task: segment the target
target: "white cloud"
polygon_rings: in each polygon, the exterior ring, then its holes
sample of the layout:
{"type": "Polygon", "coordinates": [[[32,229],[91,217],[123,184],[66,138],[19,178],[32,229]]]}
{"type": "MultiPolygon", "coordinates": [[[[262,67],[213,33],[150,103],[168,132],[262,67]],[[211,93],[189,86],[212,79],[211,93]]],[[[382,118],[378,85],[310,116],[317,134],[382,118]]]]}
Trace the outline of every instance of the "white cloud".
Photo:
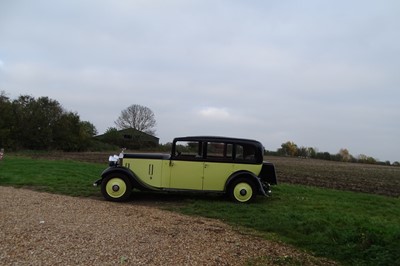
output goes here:
{"type": "Polygon", "coordinates": [[[231,115],[230,114],[226,108],[209,107],[205,107],[198,111],[198,114],[203,117],[208,119],[217,120],[221,120],[230,119],[231,115]]]}

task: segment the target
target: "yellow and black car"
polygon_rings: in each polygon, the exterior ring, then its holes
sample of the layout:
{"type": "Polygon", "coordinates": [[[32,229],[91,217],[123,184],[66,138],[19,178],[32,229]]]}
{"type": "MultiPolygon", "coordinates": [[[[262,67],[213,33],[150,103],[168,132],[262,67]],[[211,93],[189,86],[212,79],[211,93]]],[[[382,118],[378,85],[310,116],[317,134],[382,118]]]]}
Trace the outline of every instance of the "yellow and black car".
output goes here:
{"type": "Polygon", "coordinates": [[[94,182],[94,186],[101,186],[101,192],[106,199],[112,201],[124,201],[130,197],[133,187],[140,190],[167,191],[188,191],[226,193],[233,201],[246,203],[254,199],[257,194],[267,196],[271,193],[270,186],[278,183],[277,182],[274,164],[263,161],[264,147],[260,142],[248,139],[206,136],[177,137],[173,140],[171,154],[133,153],[122,153],[118,156],[110,156],[110,166],[102,174],[100,179],[94,182]]]}

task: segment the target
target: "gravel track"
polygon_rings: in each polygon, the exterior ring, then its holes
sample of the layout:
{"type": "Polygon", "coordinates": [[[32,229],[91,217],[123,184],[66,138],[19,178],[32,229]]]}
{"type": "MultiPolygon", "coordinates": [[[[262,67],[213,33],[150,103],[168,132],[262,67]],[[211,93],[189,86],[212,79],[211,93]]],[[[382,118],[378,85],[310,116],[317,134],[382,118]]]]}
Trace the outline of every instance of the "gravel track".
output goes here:
{"type": "Polygon", "coordinates": [[[266,265],[299,263],[309,265],[317,264],[321,265],[332,264],[329,261],[318,259],[287,246],[261,239],[250,234],[244,234],[217,220],[187,216],[163,210],[156,207],[139,205],[134,202],[122,203],[114,203],[96,199],[70,197],[8,187],[0,187],[0,265],[111,265],[120,264],[131,265],[245,265],[249,262],[253,265],[266,265]]]}

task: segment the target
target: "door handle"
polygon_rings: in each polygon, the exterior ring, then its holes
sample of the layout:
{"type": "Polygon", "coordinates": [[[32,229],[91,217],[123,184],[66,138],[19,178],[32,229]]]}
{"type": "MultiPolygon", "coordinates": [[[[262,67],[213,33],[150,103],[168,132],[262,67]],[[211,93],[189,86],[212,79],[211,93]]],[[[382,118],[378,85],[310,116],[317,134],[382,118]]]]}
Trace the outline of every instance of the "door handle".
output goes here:
{"type": "Polygon", "coordinates": [[[153,175],[154,171],[154,165],[153,164],[149,164],[149,175],[153,175]]]}

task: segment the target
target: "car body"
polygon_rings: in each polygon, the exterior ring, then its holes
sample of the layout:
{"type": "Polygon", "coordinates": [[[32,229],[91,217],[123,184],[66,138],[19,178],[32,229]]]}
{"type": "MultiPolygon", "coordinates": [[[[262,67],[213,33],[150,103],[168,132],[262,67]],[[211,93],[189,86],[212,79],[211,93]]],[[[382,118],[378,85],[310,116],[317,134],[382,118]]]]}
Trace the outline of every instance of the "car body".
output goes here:
{"type": "Polygon", "coordinates": [[[189,137],[180,137],[173,140],[170,154],[136,153],[122,153],[118,156],[110,156],[110,166],[102,173],[101,178],[94,183],[95,187],[100,185],[103,196],[109,201],[122,201],[127,199],[131,194],[133,188],[152,191],[185,191],[206,192],[227,193],[234,202],[251,202],[257,194],[266,196],[271,193],[270,186],[278,183],[277,182],[274,164],[263,161],[264,147],[260,142],[254,140],[228,137],[204,136],[191,136],[189,137]]]}

